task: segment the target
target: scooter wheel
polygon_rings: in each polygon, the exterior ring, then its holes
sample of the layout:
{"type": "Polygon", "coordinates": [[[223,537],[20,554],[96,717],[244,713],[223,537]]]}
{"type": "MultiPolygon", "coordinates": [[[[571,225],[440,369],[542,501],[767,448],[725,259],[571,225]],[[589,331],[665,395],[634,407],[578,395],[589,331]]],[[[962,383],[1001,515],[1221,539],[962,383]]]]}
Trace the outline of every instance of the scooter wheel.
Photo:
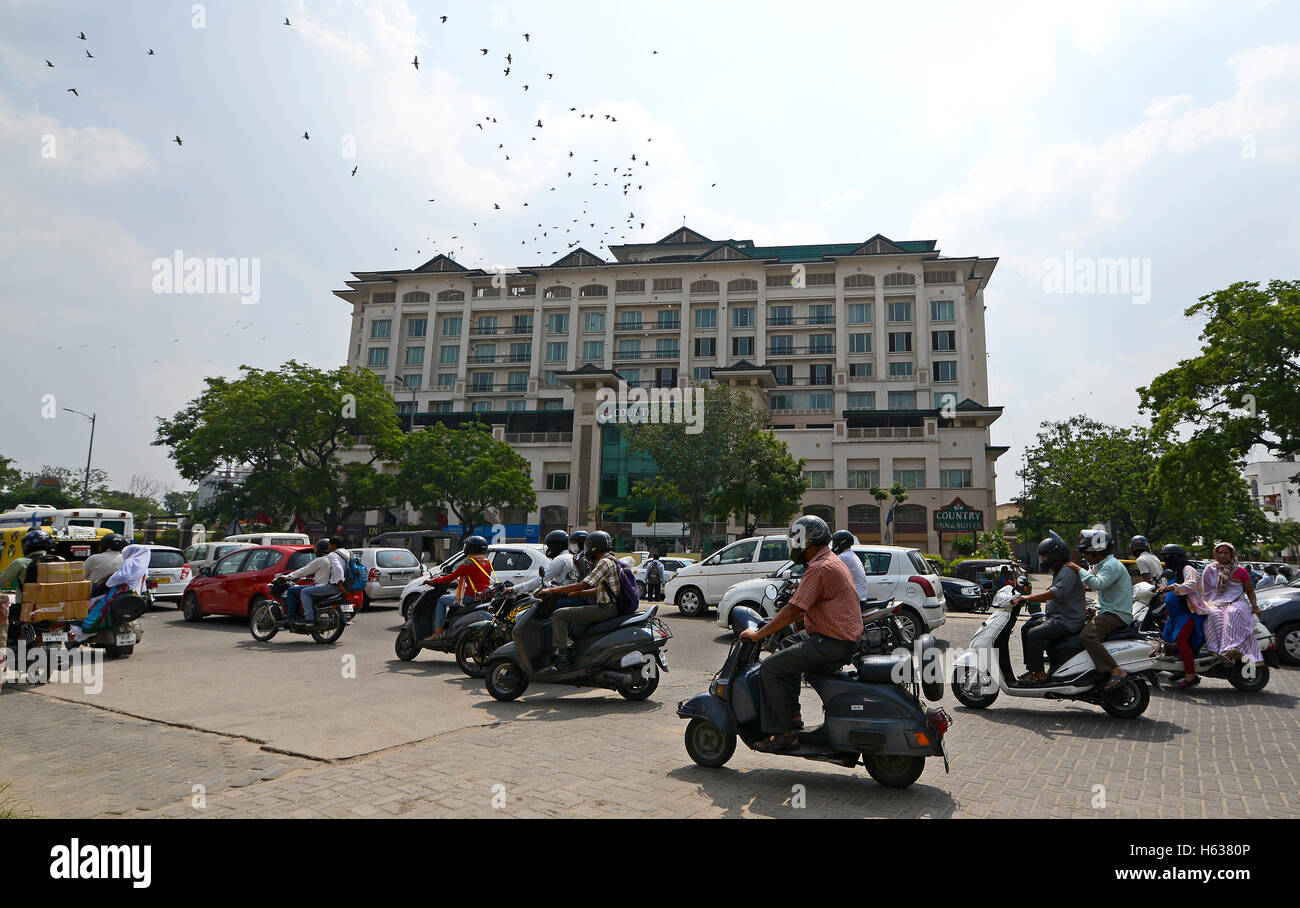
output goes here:
{"type": "Polygon", "coordinates": [[[922,775],[926,758],[902,755],[869,754],[862,758],[868,772],[877,783],[890,788],[902,789],[910,786],[922,775]]]}
{"type": "Polygon", "coordinates": [[[736,734],[723,732],[707,719],[696,717],[689,722],[685,732],[685,744],[688,754],[697,765],[709,768],[717,768],[726,764],[734,753],[736,746],[736,734]]]}
{"type": "Polygon", "coordinates": [[[960,666],[955,670],[952,686],[953,694],[958,701],[969,708],[976,709],[988,708],[997,699],[998,693],[997,687],[990,684],[980,684],[980,673],[978,669],[968,666],[960,666]],[[991,692],[985,692],[986,688],[992,686],[991,692]]]}
{"type": "Polygon", "coordinates": [[[1263,690],[1269,682],[1269,667],[1267,663],[1254,664],[1243,658],[1234,664],[1229,671],[1228,680],[1233,687],[1241,691],[1251,693],[1263,690]]]}
{"type": "Polygon", "coordinates": [[[399,632],[394,645],[395,654],[400,661],[412,661],[420,650],[409,628],[404,627],[399,632]]]}
{"type": "Polygon", "coordinates": [[[1110,715],[1119,718],[1135,718],[1143,714],[1149,705],[1150,695],[1149,688],[1145,679],[1129,676],[1118,687],[1103,693],[1102,707],[1110,715]]]}
{"type": "Polygon", "coordinates": [[[491,661],[487,666],[485,673],[485,685],[490,695],[498,701],[511,701],[522,695],[529,685],[529,678],[511,658],[502,658],[491,661]]]}
{"type": "Polygon", "coordinates": [[[252,609],[249,620],[249,630],[253,639],[259,642],[266,642],[273,638],[279,630],[270,609],[271,603],[267,601],[263,601],[252,609]]]}
{"type": "Polygon", "coordinates": [[[645,700],[656,690],[660,680],[659,663],[651,656],[649,662],[643,664],[643,668],[636,671],[634,681],[630,684],[617,689],[621,696],[630,701],[638,701],[645,700]]]}

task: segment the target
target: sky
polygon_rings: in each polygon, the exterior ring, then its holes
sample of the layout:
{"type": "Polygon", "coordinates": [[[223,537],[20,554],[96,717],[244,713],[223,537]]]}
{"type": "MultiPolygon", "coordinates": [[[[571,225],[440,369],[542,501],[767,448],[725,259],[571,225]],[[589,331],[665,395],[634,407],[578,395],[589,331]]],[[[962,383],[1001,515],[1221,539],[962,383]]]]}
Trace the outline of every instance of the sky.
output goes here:
{"type": "Polygon", "coordinates": [[[1294,278],[1300,214],[1300,6],[1265,2],[926,3],[729,3],[462,2],[214,0],[210,2],[0,0],[0,269],[6,293],[0,452],[25,468],[84,465],[90,424],[64,407],[97,414],[93,461],[121,488],[137,473],[188,489],[154,436],[157,423],[203,391],[204,378],[297,359],[327,369],[345,363],[351,307],[331,294],[355,271],[414,267],[443,251],[469,266],[550,264],[574,242],[609,259],[604,243],[655,241],[684,222],[707,236],[777,244],[934,239],[944,254],[1000,259],[985,293],[991,401],[1006,408],[991,438],[1012,448],[998,460],[998,500],[1020,492],[1019,465],[1041,422],[1084,414],[1119,426],[1143,422],[1135,389],[1197,351],[1200,326],[1182,314],[1199,297],[1237,281],[1294,278]],[[172,292],[160,263],[181,255],[240,259],[257,279],[257,293],[172,292]],[[1131,263],[1124,280],[1089,286],[1070,277],[1108,259],[1131,263]]]}

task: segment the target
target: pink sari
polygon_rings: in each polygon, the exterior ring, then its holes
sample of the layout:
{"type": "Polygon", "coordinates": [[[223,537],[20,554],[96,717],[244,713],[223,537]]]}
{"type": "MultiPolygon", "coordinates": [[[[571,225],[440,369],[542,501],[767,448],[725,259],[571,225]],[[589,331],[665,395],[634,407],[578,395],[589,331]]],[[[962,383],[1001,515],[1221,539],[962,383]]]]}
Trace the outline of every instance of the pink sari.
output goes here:
{"type": "Polygon", "coordinates": [[[1214,652],[1221,654],[1234,649],[1257,664],[1264,660],[1254,635],[1256,620],[1244,591],[1244,584],[1249,581],[1249,575],[1245,568],[1236,564],[1234,558],[1234,564],[1225,569],[1216,562],[1210,562],[1203,571],[1201,587],[1202,610],[1205,615],[1203,626],[1208,647],[1214,652]]]}

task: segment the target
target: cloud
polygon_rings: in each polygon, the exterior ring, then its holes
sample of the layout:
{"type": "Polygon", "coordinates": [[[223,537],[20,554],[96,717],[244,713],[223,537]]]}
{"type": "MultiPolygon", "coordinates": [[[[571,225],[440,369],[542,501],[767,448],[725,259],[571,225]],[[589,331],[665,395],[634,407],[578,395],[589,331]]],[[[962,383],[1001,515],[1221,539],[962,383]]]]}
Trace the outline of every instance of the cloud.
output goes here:
{"type": "MultiPolygon", "coordinates": [[[[79,179],[92,186],[100,187],[112,184],[126,175],[154,168],[153,160],[144,145],[116,129],[94,126],[79,128],[64,126],[54,117],[37,113],[21,114],[15,111],[4,96],[0,94],[0,143],[9,147],[31,149],[27,159],[35,170],[40,167],[52,168],[59,175],[79,179]]],[[[15,155],[8,159],[22,161],[24,157],[15,155]]]]}

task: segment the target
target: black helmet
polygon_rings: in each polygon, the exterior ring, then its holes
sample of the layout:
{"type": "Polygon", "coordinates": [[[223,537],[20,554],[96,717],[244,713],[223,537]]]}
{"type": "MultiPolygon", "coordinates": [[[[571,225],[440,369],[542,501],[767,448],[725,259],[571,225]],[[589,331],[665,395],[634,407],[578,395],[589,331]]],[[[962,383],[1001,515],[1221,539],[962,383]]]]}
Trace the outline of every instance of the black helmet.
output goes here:
{"type": "Polygon", "coordinates": [[[467,555],[480,554],[486,554],[488,547],[488,543],[486,539],[479,535],[471,535],[465,541],[464,546],[464,550],[467,555]]]}
{"type": "Polygon", "coordinates": [[[100,545],[100,552],[117,551],[122,551],[128,544],[126,539],[121,534],[111,533],[102,538],[100,545]]]}
{"type": "Polygon", "coordinates": [[[315,543],[314,550],[314,554],[318,557],[324,556],[330,551],[331,541],[327,538],[322,538],[315,543]]]}
{"type": "Polygon", "coordinates": [[[586,535],[585,546],[584,550],[588,557],[605,554],[612,551],[613,547],[613,541],[609,534],[603,531],[596,531],[586,535]]]}
{"type": "Polygon", "coordinates": [[[831,537],[831,545],[832,551],[836,554],[840,554],[849,549],[857,540],[853,533],[847,530],[838,530],[831,537]]]}
{"type": "Polygon", "coordinates": [[[1049,530],[1049,536],[1039,543],[1037,550],[1042,566],[1047,569],[1052,571],[1069,560],[1070,549],[1063,539],[1053,531],[1049,530]]]}
{"type": "Polygon", "coordinates": [[[559,554],[566,549],[569,543],[569,536],[567,532],[563,530],[558,529],[550,532],[545,538],[546,553],[548,558],[554,558],[559,554]]]}
{"type": "Polygon", "coordinates": [[[807,548],[812,545],[827,545],[831,540],[832,533],[825,521],[818,517],[811,515],[804,515],[796,520],[792,525],[789,532],[790,548],[790,557],[797,565],[806,563],[807,548]]]}
{"type": "Polygon", "coordinates": [[[1148,541],[1145,536],[1137,535],[1131,538],[1130,547],[1130,551],[1150,551],[1150,547],[1148,541]]]}
{"type": "Polygon", "coordinates": [[[1114,542],[1111,536],[1104,528],[1096,527],[1089,529],[1081,530],[1078,547],[1080,551],[1095,554],[1108,554],[1114,551],[1114,542]]]}
{"type": "Polygon", "coordinates": [[[1186,550],[1182,546],[1175,544],[1167,544],[1160,549],[1159,556],[1167,566],[1177,568],[1186,564],[1188,557],[1186,550]]]}
{"type": "Polygon", "coordinates": [[[585,543],[590,534],[583,530],[578,530],[569,535],[569,541],[570,549],[576,553],[580,553],[585,551],[585,543]]]}
{"type": "Polygon", "coordinates": [[[32,529],[23,536],[21,543],[23,555],[28,557],[42,551],[54,551],[55,543],[51,535],[43,529],[32,529]]]}

